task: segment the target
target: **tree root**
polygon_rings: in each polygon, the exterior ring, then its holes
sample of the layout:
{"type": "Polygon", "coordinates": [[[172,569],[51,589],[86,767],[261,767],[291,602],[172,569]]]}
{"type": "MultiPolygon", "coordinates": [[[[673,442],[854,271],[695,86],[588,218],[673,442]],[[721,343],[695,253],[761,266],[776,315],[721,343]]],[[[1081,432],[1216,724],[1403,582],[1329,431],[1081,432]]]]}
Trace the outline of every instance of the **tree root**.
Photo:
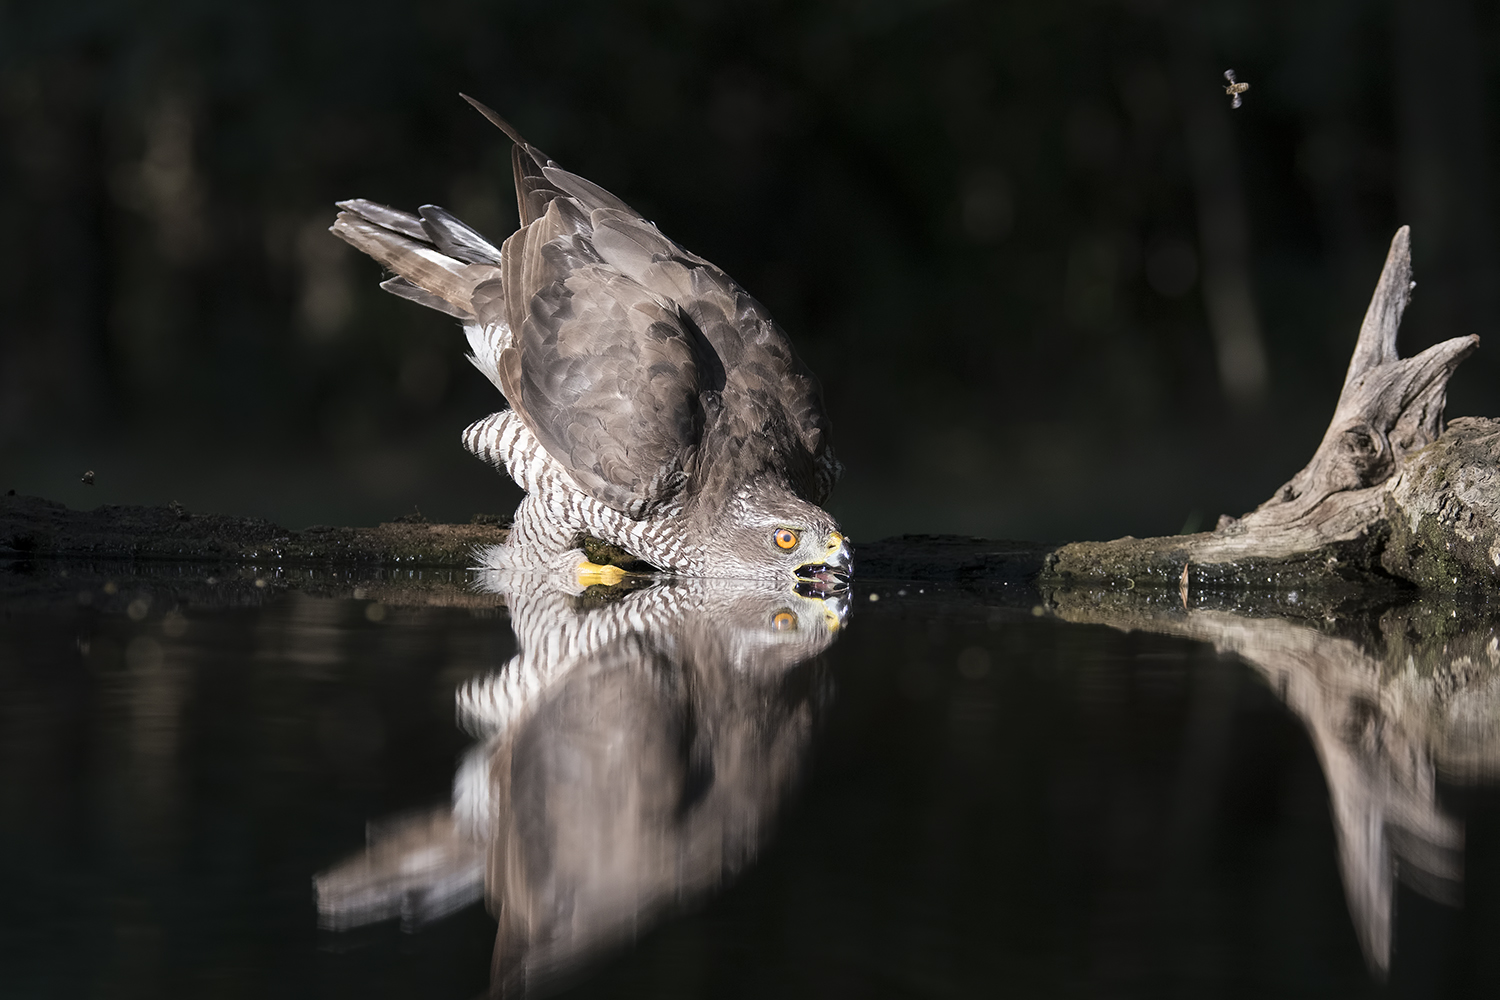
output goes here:
{"type": "Polygon", "coordinates": [[[1253,511],[1241,517],[1222,517],[1214,531],[1174,537],[1066,544],[1047,558],[1043,580],[1129,587],[1145,584],[1189,590],[1201,586],[1283,589],[1372,585],[1383,580],[1446,590],[1500,587],[1500,537],[1494,525],[1500,504],[1500,421],[1467,418],[1442,431],[1447,384],[1458,364],[1478,347],[1478,336],[1455,337],[1405,360],[1396,351],[1397,330],[1413,288],[1408,227],[1397,231],[1361,329],[1339,401],[1323,439],[1308,465],[1253,511]]]}

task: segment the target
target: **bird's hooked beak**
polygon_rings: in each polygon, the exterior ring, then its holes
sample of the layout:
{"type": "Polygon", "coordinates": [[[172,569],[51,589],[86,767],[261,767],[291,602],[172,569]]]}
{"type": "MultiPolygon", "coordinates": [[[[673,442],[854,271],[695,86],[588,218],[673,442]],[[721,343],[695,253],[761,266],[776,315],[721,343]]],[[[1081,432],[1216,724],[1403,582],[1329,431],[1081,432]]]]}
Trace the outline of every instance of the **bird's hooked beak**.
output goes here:
{"type": "Polygon", "coordinates": [[[799,565],[795,571],[799,585],[805,585],[820,593],[847,590],[852,572],[852,549],[847,538],[839,532],[835,531],[828,534],[823,555],[819,558],[799,565]]]}
{"type": "Polygon", "coordinates": [[[822,612],[827,630],[831,633],[839,631],[846,622],[849,609],[849,594],[846,588],[828,594],[822,598],[822,612]]]}

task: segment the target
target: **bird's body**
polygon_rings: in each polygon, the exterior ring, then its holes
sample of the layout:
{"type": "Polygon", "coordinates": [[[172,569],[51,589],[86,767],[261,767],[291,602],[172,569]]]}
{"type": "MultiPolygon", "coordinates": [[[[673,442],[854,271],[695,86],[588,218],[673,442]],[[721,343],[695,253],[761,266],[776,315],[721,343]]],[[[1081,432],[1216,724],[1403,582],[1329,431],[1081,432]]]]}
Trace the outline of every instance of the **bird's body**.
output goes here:
{"type": "Polygon", "coordinates": [[[582,563],[580,543],[586,535],[610,542],[658,568],[683,575],[840,581],[848,574],[849,546],[821,507],[841,469],[833,454],[819,386],[764,308],[717,267],[675,244],[613,194],[559,167],[486,108],[471,102],[511,136],[521,227],[498,248],[438,206],[423,206],[417,216],[363,200],[344,201],[332,231],[397,274],[381,287],[461,320],[477,367],[497,386],[511,406],[468,427],[462,438],[471,452],[504,468],[526,492],[505,545],[485,555],[497,567],[566,569],[582,563]]]}

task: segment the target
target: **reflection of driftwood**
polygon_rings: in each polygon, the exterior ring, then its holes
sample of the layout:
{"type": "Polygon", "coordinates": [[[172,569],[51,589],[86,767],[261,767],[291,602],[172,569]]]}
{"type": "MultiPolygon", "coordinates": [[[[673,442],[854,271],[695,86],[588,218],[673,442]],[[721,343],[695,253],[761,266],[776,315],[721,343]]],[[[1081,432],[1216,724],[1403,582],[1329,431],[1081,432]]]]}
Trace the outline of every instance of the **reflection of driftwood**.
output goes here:
{"type": "MultiPolygon", "coordinates": [[[[1464,574],[1435,575],[1426,550],[1436,546],[1449,553],[1453,524],[1429,517],[1425,533],[1390,528],[1394,513],[1443,508],[1444,477],[1459,475],[1441,457],[1459,458],[1455,434],[1441,436],[1447,383],[1458,364],[1478,346],[1475,335],[1450,339],[1406,360],[1396,354],[1397,331],[1412,290],[1409,232],[1404,226],[1396,235],[1366,315],[1334,415],[1313,459],[1269,500],[1242,518],[1223,517],[1214,532],[1172,538],[1134,539],[1065,545],[1048,560],[1047,576],[1093,582],[1146,582],[1175,585],[1187,566],[1190,580],[1200,584],[1272,587],[1305,587],[1312,583],[1334,583],[1371,572],[1390,571],[1427,588],[1500,581],[1500,547],[1492,560],[1466,562],[1464,574]],[[1414,479],[1411,472],[1420,461],[1430,471],[1414,479]]],[[[1472,421],[1465,424],[1463,454],[1471,505],[1492,513],[1500,507],[1500,422],[1472,421]]]]}
{"type": "Polygon", "coordinates": [[[1358,936],[1372,964],[1382,971],[1389,966],[1396,876],[1428,895],[1451,902],[1461,873],[1462,828],[1437,805],[1436,782],[1439,773],[1458,781],[1500,775],[1500,644],[1490,623],[1443,618],[1443,630],[1433,635],[1421,604],[1385,611],[1375,629],[1346,628],[1346,635],[1333,634],[1309,623],[1160,604],[1137,594],[1081,589],[1051,594],[1052,608],[1065,619],[1203,640],[1252,664],[1307,727],[1328,785],[1346,891],[1358,936]]]}

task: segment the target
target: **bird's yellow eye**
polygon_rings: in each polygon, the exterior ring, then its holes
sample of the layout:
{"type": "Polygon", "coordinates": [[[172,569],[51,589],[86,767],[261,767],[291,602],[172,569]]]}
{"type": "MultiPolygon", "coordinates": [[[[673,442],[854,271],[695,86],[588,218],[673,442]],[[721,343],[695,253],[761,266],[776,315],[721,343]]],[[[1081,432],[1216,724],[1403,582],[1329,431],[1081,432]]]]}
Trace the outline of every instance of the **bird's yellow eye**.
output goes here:
{"type": "Polygon", "coordinates": [[[797,620],[795,615],[791,612],[787,610],[783,610],[776,613],[772,618],[771,626],[774,631],[781,632],[795,630],[797,626],[797,620]]]}
{"type": "Polygon", "coordinates": [[[773,537],[776,545],[783,550],[789,550],[795,548],[798,543],[798,536],[796,532],[788,528],[783,527],[776,530],[773,537]]]}

